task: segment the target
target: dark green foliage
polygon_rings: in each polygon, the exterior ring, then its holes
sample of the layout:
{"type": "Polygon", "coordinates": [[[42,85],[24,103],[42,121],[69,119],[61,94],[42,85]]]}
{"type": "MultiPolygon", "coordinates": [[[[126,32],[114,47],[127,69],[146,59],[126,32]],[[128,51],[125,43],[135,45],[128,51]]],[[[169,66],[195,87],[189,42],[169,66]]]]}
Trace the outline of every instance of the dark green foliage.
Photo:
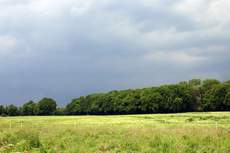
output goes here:
{"type": "Polygon", "coordinates": [[[230,84],[216,84],[214,85],[204,92],[204,95],[202,103],[203,109],[205,111],[225,111],[230,110],[229,103],[229,98],[230,84]]]}
{"type": "Polygon", "coordinates": [[[225,106],[226,110],[230,110],[230,92],[229,90],[225,96],[224,103],[224,104],[226,107],[225,106]]]}
{"type": "Polygon", "coordinates": [[[202,85],[201,84],[201,80],[199,79],[193,79],[188,81],[189,83],[189,85],[196,86],[202,85]]]}
{"type": "Polygon", "coordinates": [[[81,102],[80,99],[75,99],[73,100],[72,101],[72,102],[66,106],[65,110],[66,114],[71,115],[77,114],[81,114],[81,105],[80,107],[81,102]]]}
{"type": "Polygon", "coordinates": [[[20,115],[20,113],[17,107],[13,105],[10,105],[5,108],[6,109],[6,113],[10,116],[16,116],[20,115]]]}
{"type": "Polygon", "coordinates": [[[162,100],[162,97],[159,92],[154,92],[150,90],[146,90],[141,93],[141,95],[140,99],[141,105],[139,107],[141,112],[152,113],[156,113],[159,108],[159,105],[162,100]]]}
{"type": "Polygon", "coordinates": [[[37,115],[38,113],[38,109],[37,104],[32,101],[30,101],[26,103],[22,106],[22,114],[25,115],[37,115]]]}
{"type": "Polygon", "coordinates": [[[64,108],[62,108],[58,107],[55,112],[55,115],[65,115],[64,108]]]}
{"type": "Polygon", "coordinates": [[[209,79],[202,82],[202,81],[198,79],[194,79],[187,82],[185,81],[175,85],[166,85],[158,87],[132,90],[113,91],[108,93],[102,94],[92,94],[85,97],[81,97],[73,100],[70,104],[67,105],[65,110],[67,113],[72,115],[77,114],[130,114],[153,113],[173,113],[177,112],[200,111],[220,111],[229,110],[229,101],[230,94],[227,95],[228,88],[226,83],[221,84],[218,80],[209,79]]]}
{"type": "Polygon", "coordinates": [[[214,85],[220,84],[220,81],[213,79],[207,79],[203,81],[202,89],[205,91],[212,89],[214,85]]]}
{"type": "Polygon", "coordinates": [[[30,101],[24,104],[21,108],[17,108],[16,106],[12,105],[4,107],[5,106],[0,106],[0,113],[2,116],[7,115],[11,116],[20,115],[84,115],[93,114],[98,115],[121,114],[134,114],[157,113],[173,113],[182,112],[205,111],[230,111],[230,84],[228,80],[222,83],[217,80],[209,79],[202,81],[199,79],[192,79],[194,80],[185,81],[172,85],[165,85],[158,87],[147,88],[139,89],[133,89],[117,91],[113,91],[106,93],[92,94],[74,99],[68,104],[65,107],[57,109],[57,104],[53,99],[49,98],[44,98],[37,103],[30,101]]]}
{"type": "Polygon", "coordinates": [[[0,116],[4,114],[5,114],[5,109],[3,105],[0,105],[0,116]]]}
{"type": "Polygon", "coordinates": [[[41,115],[54,115],[56,110],[57,104],[55,103],[57,102],[50,98],[43,98],[43,99],[39,101],[37,105],[38,105],[38,114],[41,115]]]}

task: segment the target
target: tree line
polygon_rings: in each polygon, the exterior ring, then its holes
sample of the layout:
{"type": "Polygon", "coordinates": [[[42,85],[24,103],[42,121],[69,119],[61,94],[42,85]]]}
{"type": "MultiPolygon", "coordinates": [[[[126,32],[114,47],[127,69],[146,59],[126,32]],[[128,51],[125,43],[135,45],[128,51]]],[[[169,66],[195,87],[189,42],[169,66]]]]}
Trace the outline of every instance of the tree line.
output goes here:
{"type": "Polygon", "coordinates": [[[0,115],[3,116],[34,115],[98,115],[133,114],[162,113],[192,112],[195,111],[230,111],[230,81],[221,82],[217,80],[213,79],[199,80],[201,79],[192,79],[192,80],[180,82],[177,84],[163,85],[158,87],[154,87],[139,89],[132,89],[116,91],[117,90],[106,93],[102,93],[92,94],[74,99],[68,104],[62,108],[58,108],[56,101],[51,98],[44,98],[37,102],[30,101],[26,103],[20,107],[13,105],[4,106],[0,105],[0,115]]]}

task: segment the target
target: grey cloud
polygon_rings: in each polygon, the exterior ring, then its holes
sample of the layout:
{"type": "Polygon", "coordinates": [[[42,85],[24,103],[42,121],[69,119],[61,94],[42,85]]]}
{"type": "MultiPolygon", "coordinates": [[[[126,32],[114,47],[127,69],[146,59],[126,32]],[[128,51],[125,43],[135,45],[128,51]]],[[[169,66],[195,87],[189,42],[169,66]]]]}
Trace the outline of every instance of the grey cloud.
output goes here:
{"type": "MultiPolygon", "coordinates": [[[[45,96],[52,97],[58,100],[59,104],[65,104],[75,97],[93,92],[98,92],[119,89],[142,87],[156,85],[163,83],[171,83],[196,77],[215,77],[222,80],[229,78],[230,73],[227,69],[230,63],[227,57],[230,55],[229,48],[229,37],[228,20],[217,20],[213,21],[214,16],[222,14],[217,7],[214,14],[209,10],[209,14],[202,12],[200,8],[209,8],[212,7],[211,3],[217,2],[216,0],[199,2],[199,7],[192,2],[185,0],[172,1],[166,0],[144,0],[134,1],[128,0],[120,2],[113,0],[106,1],[102,0],[97,1],[93,0],[81,0],[77,1],[69,0],[65,1],[45,0],[34,1],[30,0],[26,0],[10,1],[0,1],[0,77],[1,75],[0,84],[0,104],[4,104],[11,103],[20,104],[30,99],[37,100],[45,96]],[[186,3],[190,3],[195,5],[189,5],[186,3]],[[196,13],[192,13],[195,9],[196,13]]],[[[220,3],[228,3],[221,1],[220,3]]]]}

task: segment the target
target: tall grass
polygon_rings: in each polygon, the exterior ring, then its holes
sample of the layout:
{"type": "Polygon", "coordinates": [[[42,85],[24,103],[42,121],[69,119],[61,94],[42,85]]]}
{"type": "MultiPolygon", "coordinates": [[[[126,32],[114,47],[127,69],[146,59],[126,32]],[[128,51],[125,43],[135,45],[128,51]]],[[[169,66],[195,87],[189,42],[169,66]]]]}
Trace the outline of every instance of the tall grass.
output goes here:
{"type": "Polygon", "coordinates": [[[113,153],[197,153],[226,153],[230,152],[230,115],[229,111],[224,113],[193,113],[171,114],[145,115],[110,116],[85,116],[55,117],[22,117],[0,118],[0,152],[4,153],[19,152],[25,152],[34,153],[38,152],[45,153],[113,153]]]}

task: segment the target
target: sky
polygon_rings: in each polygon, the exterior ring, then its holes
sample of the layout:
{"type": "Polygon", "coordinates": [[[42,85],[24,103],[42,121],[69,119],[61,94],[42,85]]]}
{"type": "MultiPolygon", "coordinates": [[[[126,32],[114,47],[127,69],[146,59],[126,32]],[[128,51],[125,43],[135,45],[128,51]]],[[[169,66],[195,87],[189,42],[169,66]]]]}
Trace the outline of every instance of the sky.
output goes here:
{"type": "Polygon", "coordinates": [[[230,80],[230,1],[226,0],[126,0],[120,1],[116,0],[0,0],[0,104],[13,104],[20,105],[30,100],[38,101],[43,97],[53,97],[60,106],[70,102],[74,98],[91,93],[122,89],[147,87],[177,82],[194,78],[213,78],[222,80],[230,80]]]}

